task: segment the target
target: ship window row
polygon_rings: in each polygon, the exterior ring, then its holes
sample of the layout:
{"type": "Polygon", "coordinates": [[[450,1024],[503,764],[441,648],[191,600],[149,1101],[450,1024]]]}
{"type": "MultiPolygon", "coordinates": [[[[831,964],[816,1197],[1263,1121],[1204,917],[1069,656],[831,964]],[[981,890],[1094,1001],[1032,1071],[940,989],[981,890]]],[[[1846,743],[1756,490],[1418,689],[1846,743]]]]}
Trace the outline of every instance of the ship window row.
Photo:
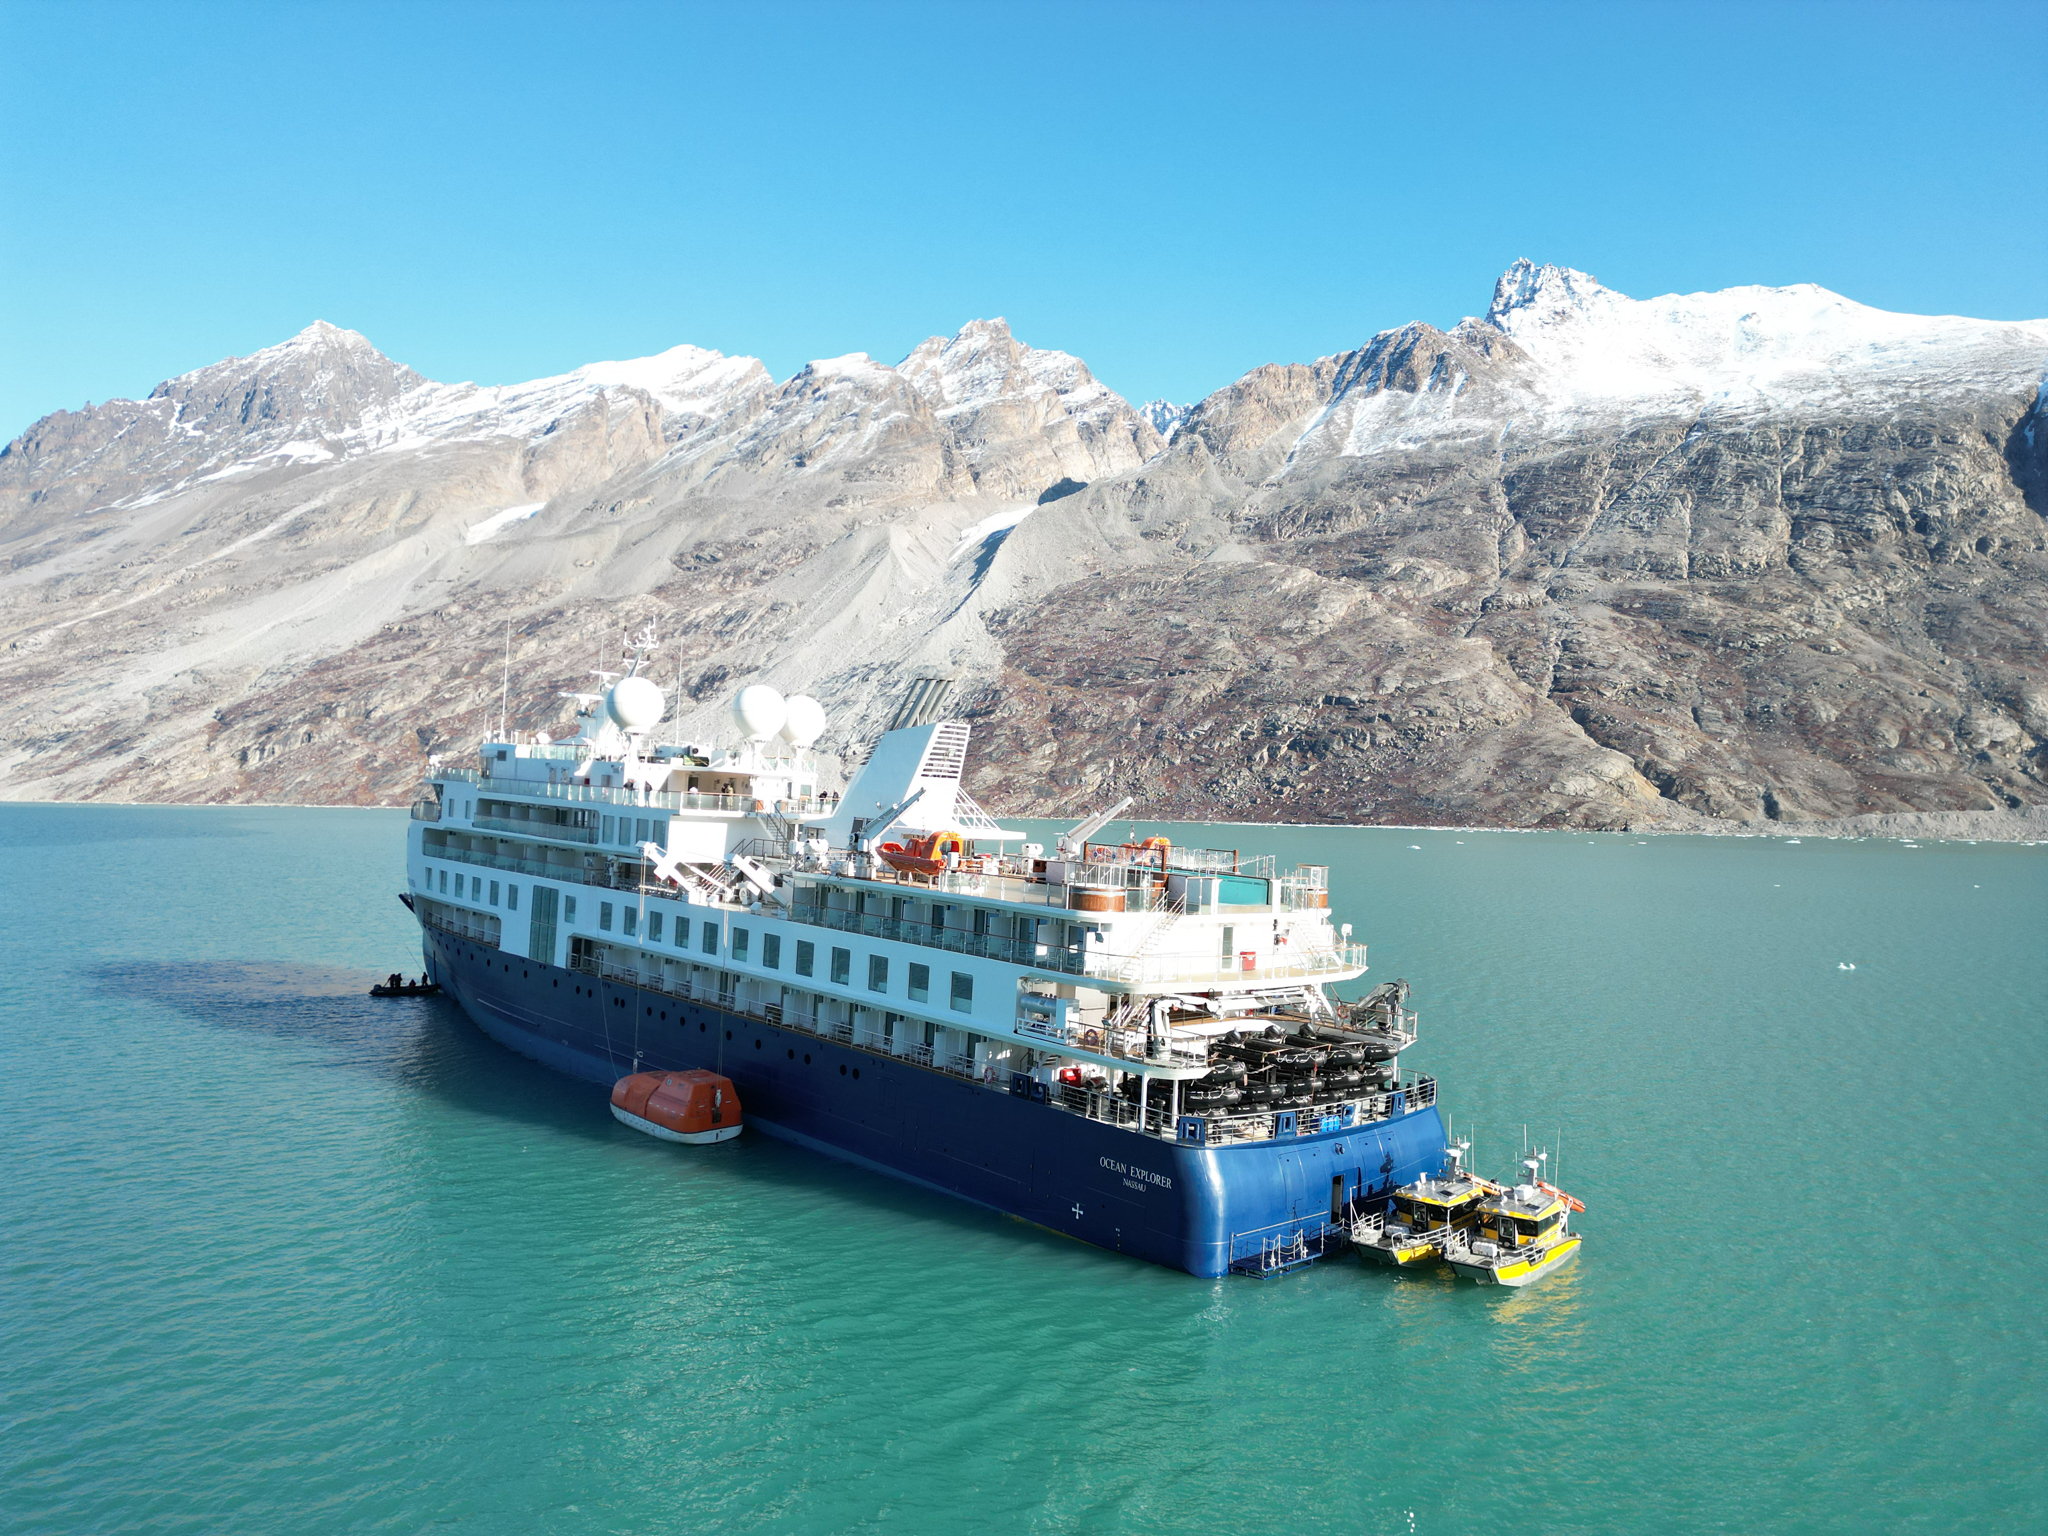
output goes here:
{"type": "MultiPolygon", "coordinates": [[[[493,880],[486,882],[482,876],[468,875],[458,870],[454,875],[454,895],[458,898],[467,897],[470,901],[485,902],[494,907],[502,905],[508,910],[517,910],[519,903],[519,887],[515,884],[493,880]],[[467,891],[464,884],[467,879],[467,891]]],[[[442,894],[450,894],[450,871],[442,868],[438,873],[438,891],[442,894]]],[[[436,877],[429,874],[430,883],[436,877]]]]}
{"type": "MultiPolygon", "coordinates": [[[[451,872],[455,896],[511,911],[519,909],[519,886],[444,868],[429,873],[430,888],[450,894],[451,872]]],[[[645,913],[645,942],[662,944],[666,927],[675,950],[690,950],[693,920],[681,914],[669,916],[658,910],[645,913]]],[[[635,903],[598,902],[598,929],[641,940],[642,913],[635,903]]],[[[953,970],[949,979],[948,1005],[956,1012],[973,1011],[973,975],[953,970]]],[[[931,967],[914,961],[906,966],[906,994],[911,1001],[928,1002],[930,997],[931,967]]],[[[886,995],[890,986],[890,961],[885,955],[868,956],[867,990],[886,995]]],[[[849,948],[832,947],[828,973],[834,985],[850,985],[853,958],[849,948]]],[[[536,884],[533,889],[538,902],[544,892],[551,909],[544,920],[536,910],[535,925],[537,935],[545,921],[548,943],[534,954],[552,957],[555,890],[536,884]]],[[[734,923],[726,950],[733,961],[751,963],[752,931],[734,923]]],[[[774,932],[761,935],[760,964],[768,970],[782,969],[783,936],[774,932]]],[[[794,941],[794,974],[806,977],[814,976],[816,947],[811,940],[794,941]]],[[[707,919],[696,922],[701,953],[716,957],[720,951],[719,924],[707,919]]],[[[576,897],[561,895],[561,922],[572,927],[576,920],[576,897]]]]}

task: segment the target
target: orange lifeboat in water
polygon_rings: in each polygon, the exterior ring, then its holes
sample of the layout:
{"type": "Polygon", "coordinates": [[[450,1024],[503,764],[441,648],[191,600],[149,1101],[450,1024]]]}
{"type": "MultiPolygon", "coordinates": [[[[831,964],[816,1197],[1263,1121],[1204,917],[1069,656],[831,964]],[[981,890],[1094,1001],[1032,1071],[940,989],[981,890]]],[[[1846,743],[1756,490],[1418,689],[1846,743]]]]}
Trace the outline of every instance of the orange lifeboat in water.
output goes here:
{"type": "Polygon", "coordinates": [[[621,1123],[661,1139],[692,1144],[718,1143],[736,1137],[742,1129],[742,1110],[735,1088],[728,1078],[705,1069],[674,1072],[644,1072],[624,1077],[615,1084],[611,1096],[612,1113],[621,1123]]]}
{"type": "Polygon", "coordinates": [[[915,838],[907,845],[892,841],[883,843],[876,850],[877,856],[891,867],[902,871],[930,875],[942,874],[946,868],[945,858],[948,853],[966,855],[966,844],[958,834],[950,832],[935,832],[920,838],[915,838]]]}

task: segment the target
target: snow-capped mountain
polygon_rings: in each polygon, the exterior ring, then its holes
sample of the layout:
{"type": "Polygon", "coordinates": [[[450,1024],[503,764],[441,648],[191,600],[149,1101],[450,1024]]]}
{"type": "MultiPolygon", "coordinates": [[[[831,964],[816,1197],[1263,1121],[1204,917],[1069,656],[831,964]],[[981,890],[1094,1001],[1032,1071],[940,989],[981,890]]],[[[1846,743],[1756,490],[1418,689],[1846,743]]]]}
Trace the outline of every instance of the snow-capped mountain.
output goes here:
{"type": "Polygon", "coordinates": [[[1162,439],[1168,439],[1189,414],[1193,406],[1176,404],[1162,399],[1155,399],[1146,402],[1138,408],[1138,414],[1153,426],[1162,439]]]}
{"type": "Polygon", "coordinates": [[[552,726],[557,693],[649,617],[670,635],[697,730],[744,677],[819,694],[854,742],[885,712],[906,670],[949,671],[980,725],[976,794],[1027,812],[1133,791],[1158,815],[1617,824],[2006,808],[2048,802],[2047,323],[1888,315],[1807,285],[1634,300],[1570,269],[1516,262],[1483,313],[1448,329],[1408,324],[1325,359],[1261,366],[1192,406],[1127,404],[1070,354],[1026,346],[997,318],[929,339],[893,366],[859,353],[812,362],[779,384],[758,361],[687,346],[514,385],[437,384],[331,324],[164,383],[147,398],[53,414],[0,452],[0,703],[13,747],[0,768],[9,795],[362,800],[402,796],[424,747],[461,739],[496,710],[495,656],[511,634],[520,721],[552,726]]]}

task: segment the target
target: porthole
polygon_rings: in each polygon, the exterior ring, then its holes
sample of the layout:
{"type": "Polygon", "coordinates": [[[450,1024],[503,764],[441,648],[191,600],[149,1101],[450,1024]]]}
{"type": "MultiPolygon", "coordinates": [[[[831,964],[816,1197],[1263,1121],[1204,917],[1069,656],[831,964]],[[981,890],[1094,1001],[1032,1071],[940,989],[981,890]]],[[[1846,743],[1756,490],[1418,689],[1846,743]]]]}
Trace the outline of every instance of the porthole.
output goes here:
{"type": "Polygon", "coordinates": [[[846,1065],[842,1063],[839,1067],[839,1073],[842,1075],[847,1075],[848,1069],[846,1065]]]}
{"type": "Polygon", "coordinates": [[[763,1043],[761,1039],[757,1038],[754,1043],[754,1047],[757,1051],[763,1049],[763,1043]]]}
{"type": "Polygon", "coordinates": [[[805,1053],[803,1060],[805,1065],[811,1065],[811,1056],[809,1053],[805,1053]]]}
{"type": "Polygon", "coordinates": [[[860,1076],[860,1069],[856,1067],[852,1071],[851,1075],[854,1079],[858,1080],[860,1076]]]}
{"type": "Polygon", "coordinates": [[[796,1054],[792,1048],[787,1051],[788,1059],[794,1060],[796,1054]]]}
{"type": "Polygon", "coordinates": [[[732,1033],[729,1029],[724,1032],[724,1038],[729,1041],[732,1039],[732,1033]]]}

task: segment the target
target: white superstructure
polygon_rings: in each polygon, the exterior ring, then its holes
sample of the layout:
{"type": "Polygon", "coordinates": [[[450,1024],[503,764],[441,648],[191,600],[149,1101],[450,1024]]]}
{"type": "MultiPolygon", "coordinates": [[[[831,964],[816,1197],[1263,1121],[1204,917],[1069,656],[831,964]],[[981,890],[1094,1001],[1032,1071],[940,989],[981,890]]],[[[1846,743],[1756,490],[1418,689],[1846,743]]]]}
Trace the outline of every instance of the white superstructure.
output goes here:
{"type": "Polygon", "coordinates": [[[484,744],[477,767],[436,764],[413,811],[408,894],[422,922],[478,946],[680,1000],[696,1000],[980,1081],[1001,1085],[1162,1136],[1187,1135],[1190,1110],[1205,1141],[1267,1136],[1301,1121],[1363,1123],[1427,1103],[1433,1083],[1399,1085],[1397,1050],[1413,1036],[1413,1017],[1385,987],[1364,1010],[1333,1003],[1324,988],[1362,976],[1366,951],[1330,925],[1326,871],[1216,850],[1062,838],[1050,851],[994,821],[961,787],[970,735],[963,721],[915,718],[882,735],[842,796],[825,792],[812,747],[826,724],[816,703],[749,687],[735,701],[733,742],[715,752],[646,741],[662,714],[660,689],[632,675],[583,696],[574,740],[512,734],[484,744]],[[1256,1090],[1230,1075],[1219,1042],[1320,1030],[1341,1043],[1344,1030],[1389,1042],[1365,1070],[1322,1071],[1298,1091],[1256,1090]]]}

